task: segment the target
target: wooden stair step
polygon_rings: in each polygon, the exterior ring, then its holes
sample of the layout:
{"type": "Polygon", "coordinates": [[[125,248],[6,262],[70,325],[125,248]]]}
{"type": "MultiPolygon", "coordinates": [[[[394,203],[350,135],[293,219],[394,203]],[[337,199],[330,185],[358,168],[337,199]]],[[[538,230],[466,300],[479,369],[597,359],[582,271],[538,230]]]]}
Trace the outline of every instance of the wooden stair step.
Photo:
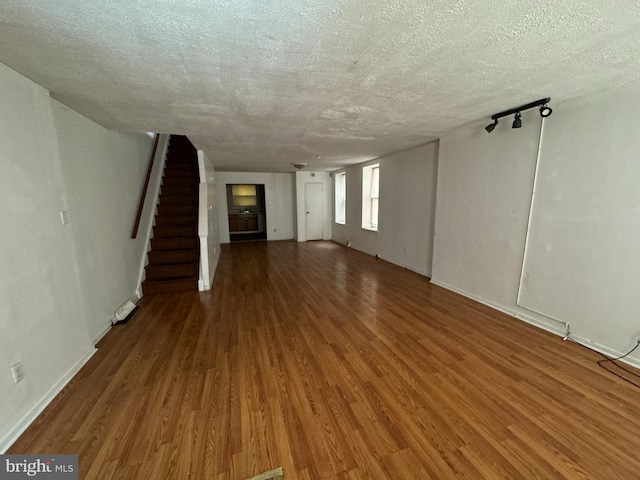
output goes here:
{"type": "Polygon", "coordinates": [[[189,278],[193,277],[197,278],[199,270],[199,266],[197,262],[190,263],[161,265],[148,265],[145,267],[146,279],[151,280],[156,280],[176,278],[189,278]]]}
{"type": "Polygon", "coordinates": [[[179,153],[191,154],[195,157],[197,155],[197,151],[195,147],[191,143],[187,138],[185,141],[180,141],[172,140],[169,145],[169,151],[174,154],[179,153]]]}
{"type": "Polygon", "coordinates": [[[197,168],[197,164],[192,163],[178,162],[167,161],[165,165],[165,171],[170,170],[193,171],[197,173],[198,169],[197,168]]]}
{"type": "Polygon", "coordinates": [[[159,199],[159,205],[198,205],[198,195],[161,195],[159,199]]]}
{"type": "Polygon", "coordinates": [[[166,186],[164,184],[161,188],[161,194],[171,196],[192,196],[198,194],[198,184],[194,184],[190,186],[166,186]]]}
{"type": "Polygon", "coordinates": [[[172,151],[168,154],[166,163],[172,162],[175,163],[180,163],[190,165],[196,168],[198,164],[197,155],[195,152],[188,152],[179,150],[177,151],[172,151]]]}
{"type": "Polygon", "coordinates": [[[157,216],[174,215],[179,215],[184,216],[191,215],[197,218],[198,212],[198,205],[158,205],[157,210],[157,216]]]}
{"type": "Polygon", "coordinates": [[[173,250],[162,251],[162,250],[148,252],[149,265],[157,266],[158,265],[166,265],[184,263],[197,263],[199,259],[199,251],[196,247],[195,249],[173,250]]]}
{"type": "Polygon", "coordinates": [[[187,278],[185,279],[179,279],[159,281],[143,281],[142,288],[144,294],[151,294],[166,293],[176,291],[198,291],[198,278],[187,278]]]}
{"type": "Polygon", "coordinates": [[[186,215],[162,215],[158,214],[156,217],[156,226],[197,226],[198,219],[196,215],[192,214],[186,215]]]}
{"type": "Polygon", "coordinates": [[[197,236],[188,236],[186,237],[157,237],[151,239],[151,245],[152,251],[149,253],[160,252],[190,249],[199,249],[199,240],[197,236]]]}
{"type": "Polygon", "coordinates": [[[181,178],[165,177],[162,183],[162,187],[193,187],[197,188],[198,182],[193,179],[185,178],[181,178]]]}
{"type": "Polygon", "coordinates": [[[177,170],[179,169],[167,170],[165,169],[164,175],[164,179],[171,178],[184,178],[191,179],[197,182],[199,181],[199,175],[197,170],[177,170]]]}
{"type": "Polygon", "coordinates": [[[154,238],[165,237],[191,237],[189,236],[197,237],[197,226],[161,226],[154,226],[153,231],[154,238]]]}

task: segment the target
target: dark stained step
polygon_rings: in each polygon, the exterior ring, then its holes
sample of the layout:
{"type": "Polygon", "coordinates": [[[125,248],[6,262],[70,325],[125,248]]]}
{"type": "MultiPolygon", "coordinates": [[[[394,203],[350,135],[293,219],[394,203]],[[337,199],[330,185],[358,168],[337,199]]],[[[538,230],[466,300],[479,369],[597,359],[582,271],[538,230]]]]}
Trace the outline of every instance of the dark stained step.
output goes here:
{"type": "Polygon", "coordinates": [[[187,171],[193,171],[197,173],[198,169],[197,164],[193,163],[177,162],[167,161],[165,165],[165,175],[168,170],[173,171],[178,170],[187,171]]]}
{"type": "Polygon", "coordinates": [[[161,216],[169,215],[192,216],[197,219],[198,209],[198,205],[158,205],[157,210],[157,215],[161,216]]]}
{"type": "Polygon", "coordinates": [[[161,195],[174,196],[191,196],[198,195],[198,184],[194,184],[189,186],[167,186],[163,185],[161,189],[161,195]]]}
{"type": "Polygon", "coordinates": [[[199,259],[199,250],[196,248],[185,250],[152,251],[148,253],[149,265],[163,265],[183,263],[197,263],[199,259]]]}
{"type": "Polygon", "coordinates": [[[159,215],[159,213],[156,217],[156,226],[192,226],[197,225],[198,220],[196,215],[185,215],[181,216],[179,215],[159,215]]]}
{"type": "Polygon", "coordinates": [[[198,162],[195,154],[190,154],[182,153],[178,152],[173,154],[174,155],[169,154],[165,163],[165,166],[172,165],[181,165],[189,168],[198,169],[198,162]]]}
{"type": "Polygon", "coordinates": [[[159,281],[143,281],[142,288],[144,294],[151,294],[164,293],[176,291],[198,291],[198,282],[197,278],[188,278],[184,279],[179,279],[159,281]]]}
{"type": "Polygon", "coordinates": [[[153,230],[153,234],[154,238],[167,237],[188,237],[192,236],[197,237],[197,226],[154,226],[153,230]]]}
{"type": "Polygon", "coordinates": [[[198,205],[198,195],[180,195],[176,196],[170,195],[161,195],[159,201],[160,205],[198,205]]]}
{"type": "Polygon", "coordinates": [[[193,277],[197,278],[199,271],[199,266],[197,262],[192,263],[169,265],[148,265],[145,267],[146,279],[151,280],[158,280],[176,278],[189,278],[193,277]]]}
{"type": "Polygon", "coordinates": [[[197,169],[191,170],[184,170],[176,169],[174,170],[168,170],[170,171],[165,170],[164,178],[180,178],[191,179],[199,183],[199,174],[197,169]]]}
{"type": "Polygon", "coordinates": [[[193,179],[176,177],[177,178],[169,177],[165,177],[163,180],[162,187],[188,187],[197,186],[199,182],[193,179]]]}
{"type": "Polygon", "coordinates": [[[188,237],[159,237],[151,239],[151,245],[152,251],[151,253],[161,251],[170,251],[190,249],[199,249],[199,239],[195,236],[190,236],[188,237]]]}

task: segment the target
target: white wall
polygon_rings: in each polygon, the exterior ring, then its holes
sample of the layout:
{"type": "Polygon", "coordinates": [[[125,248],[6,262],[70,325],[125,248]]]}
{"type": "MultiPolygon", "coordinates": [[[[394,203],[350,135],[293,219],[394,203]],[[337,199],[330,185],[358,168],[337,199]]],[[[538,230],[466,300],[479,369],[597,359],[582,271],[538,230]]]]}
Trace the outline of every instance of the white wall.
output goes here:
{"type": "MultiPolygon", "coordinates": [[[[640,236],[640,163],[637,159],[640,147],[640,84],[554,105],[554,114],[545,121],[541,144],[540,158],[526,254],[527,225],[531,204],[541,119],[536,110],[523,117],[523,128],[515,131],[505,121],[491,135],[484,132],[482,123],[441,138],[434,257],[433,281],[557,333],[564,333],[565,323],[571,324],[572,337],[587,345],[612,355],[631,350],[640,334],[637,313],[640,309],[637,287],[640,283],[640,253],[637,247],[640,236]],[[526,259],[519,305],[517,300],[522,266],[526,259]]],[[[631,363],[639,364],[639,355],[631,363]]]]}
{"type": "Polygon", "coordinates": [[[640,82],[625,88],[560,104],[546,122],[530,231],[520,302],[521,306],[569,323],[573,336],[615,353],[631,350],[640,336],[640,183],[640,82]]]}
{"type": "Polygon", "coordinates": [[[220,247],[217,214],[217,195],[216,190],[214,166],[202,150],[198,150],[198,161],[200,174],[199,193],[199,214],[198,233],[200,241],[200,258],[201,264],[200,269],[199,290],[210,290],[219,258],[220,252],[220,247]]]}
{"type": "Polygon", "coordinates": [[[75,112],[68,111],[50,98],[46,90],[0,64],[0,97],[3,107],[0,113],[0,163],[2,167],[0,213],[3,230],[0,240],[0,345],[0,451],[4,451],[95,351],[92,339],[102,331],[122,302],[134,294],[139,265],[134,250],[144,251],[143,242],[132,248],[129,239],[137,205],[126,203],[129,196],[137,200],[152,142],[148,136],[108,132],[75,112]],[[25,379],[16,385],[12,382],[9,366],[18,361],[23,363],[25,379]],[[68,211],[70,224],[62,226],[60,210],[68,211]],[[105,292],[101,292],[93,277],[98,277],[105,292]],[[132,177],[121,180],[120,175],[132,177]]]}
{"type": "Polygon", "coordinates": [[[319,172],[297,171],[295,175],[296,206],[295,210],[296,216],[296,234],[295,239],[298,241],[306,241],[306,222],[305,195],[305,183],[322,183],[324,191],[324,217],[323,240],[331,240],[332,232],[331,226],[332,222],[332,179],[328,172],[319,172]]]}
{"type": "Polygon", "coordinates": [[[217,211],[220,243],[230,243],[226,189],[226,184],[265,184],[265,193],[267,232],[267,240],[288,240],[294,238],[294,173],[230,172],[216,172],[217,211]]]}
{"type": "MultiPolygon", "coordinates": [[[[51,101],[52,109],[57,133],[65,193],[68,202],[71,231],[76,239],[78,262],[77,268],[81,279],[82,297],[90,303],[91,314],[87,317],[93,338],[100,336],[110,325],[115,309],[134,296],[138,287],[140,260],[146,250],[146,238],[142,233],[134,240],[130,239],[140,195],[146,175],[153,141],[148,135],[138,133],[114,132],[100,126],[56,101],[51,101]]],[[[151,200],[147,208],[155,206],[151,200]]]]}
{"type": "MultiPolygon", "coordinates": [[[[351,247],[409,269],[426,276],[431,276],[437,169],[438,169],[438,142],[432,142],[425,145],[341,170],[346,172],[347,192],[346,221],[345,225],[333,223],[333,240],[345,244],[351,241],[351,247]],[[372,232],[361,228],[362,184],[362,167],[374,163],[380,163],[380,173],[379,228],[378,232],[372,232]]],[[[331,218],[335,218],[334,205],[331,218]]],[[[336,202],[333,197],[332,205],[336,202]]]]}

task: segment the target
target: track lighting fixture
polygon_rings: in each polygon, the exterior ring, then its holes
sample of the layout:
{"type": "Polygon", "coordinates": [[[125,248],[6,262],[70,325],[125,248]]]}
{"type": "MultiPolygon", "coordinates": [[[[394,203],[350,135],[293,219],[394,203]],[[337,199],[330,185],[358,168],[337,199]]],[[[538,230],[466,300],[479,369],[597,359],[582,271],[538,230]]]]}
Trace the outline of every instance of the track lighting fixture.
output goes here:
{"type": "Polygon", "coordinates": [[[494,122],[486,126],[485,129],[488,133],[490,133],[494,130],[498,123],[498,120],[496,119],[495,118],[494,122]]]}
{"type": "Polygon", "coordinates": [[[547,105],[542,105],[539,110],[541,117],[545,118],[550,116],[551,115],[553,110],[549,107],[547,105]]]}
{"type": "Polygon", "coordinates": [[[515,129],[522,127],[521,112],[534,107],[541,107],[539,109],[541,117],[545,118],[551,115],[552,109],[546,105],[550,100],[550,98],[545,98],[508,110],[492,115],[491,118],[493,122],[485,127],[485,129],[489,134],[494,130],[498,123],[498,119],[504,117],[515,114],[515,117],[511,127],[515,129]]]}
{"type": "Polygon", "coordinates": [[[515,115],[514,122],[513,120],[512,128],[517,129],[515,128],[520,128],[522,127],[521,114],[522,113],[518,112],[515,115]]]}

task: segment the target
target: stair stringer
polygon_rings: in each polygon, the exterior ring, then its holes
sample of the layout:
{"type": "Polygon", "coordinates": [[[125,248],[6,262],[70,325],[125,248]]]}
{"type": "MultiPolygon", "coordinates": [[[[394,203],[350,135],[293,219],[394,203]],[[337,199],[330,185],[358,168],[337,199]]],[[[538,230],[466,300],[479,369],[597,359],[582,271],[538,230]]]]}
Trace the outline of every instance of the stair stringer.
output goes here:
{"type": "Polygon", "coordinates": [[[167,155],[170,139],[170,134],[161,134],[158,142],[158,146],[147,192],[141,225],[144,225],[145,245],[145,253],[141,256],[138,280],[136,291],[136,295],[139,300],[143,295],[142,288],[142,283],[145,279],[145,268],[149,261],[148,257],[148,253],[151,249],[151,238],[157,212],[157,207],[167,155]]]}

